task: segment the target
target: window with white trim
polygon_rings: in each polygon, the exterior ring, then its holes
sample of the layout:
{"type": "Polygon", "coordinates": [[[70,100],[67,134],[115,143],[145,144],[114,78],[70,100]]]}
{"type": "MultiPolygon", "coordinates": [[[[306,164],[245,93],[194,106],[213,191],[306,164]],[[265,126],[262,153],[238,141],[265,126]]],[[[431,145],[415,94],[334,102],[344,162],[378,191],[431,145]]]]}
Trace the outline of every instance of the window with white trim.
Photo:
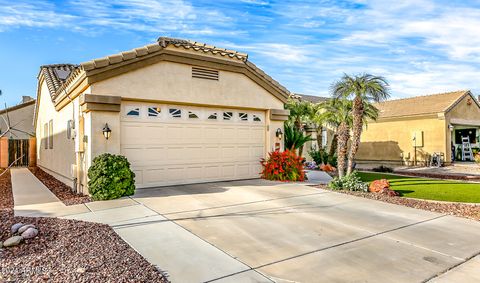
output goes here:
{"type": "Polygon", "coordinates": [[[161,112],[161,108],[157,106],[153,107],[148,107],[148,112],[147,110],[148,117],[160,117],[161,112]]]}
{"type": "Polygon", "coordinates": [[[169,111],[170,117],[175,118],[181,118],[182,113],[181,109],[174,108],[170,108],[169,111]]]}
{"type": "Polygon", "coordinates": [[[49,123],[49,132],[48,141],[49,149],[53,149],[53,120],[50,120],[49,123]]]}
{"type": "Polygon", "coordinates": [[[248,121],[248,113],[246,113],[240,112],[239,114],[238,112],[239,120],[242,121],[248,121]]]}
{"type": "Polygon", "coordinates": [[[140,107],[127,107],[126,112],[126,116],[131,117],[139,117],[140,115],[140,107]]]}
{"type": "Polygon", "coordinates": [[[233,116],[233,112],[223,112],[223,120],[231,120],[233,116]]]}

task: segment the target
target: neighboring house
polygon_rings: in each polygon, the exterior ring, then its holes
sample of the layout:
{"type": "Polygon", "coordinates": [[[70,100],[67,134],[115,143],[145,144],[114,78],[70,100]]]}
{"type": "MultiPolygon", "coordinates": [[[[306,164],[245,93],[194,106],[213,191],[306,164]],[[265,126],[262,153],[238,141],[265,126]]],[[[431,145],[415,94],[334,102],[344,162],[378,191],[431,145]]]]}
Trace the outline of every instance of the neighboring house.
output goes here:
{"type": "Polygon", "coordinates": [[[480,123],[480,103],[468,90],[386,101],[375,105],[380,110],[379,118],[376,122],[370,121],[363,133],[360,147],[356,158],[359,163],[402,165],[426,165],[433,153],[443,153],[447,164],[452,162],[452,142],[456,149],[456,157],[461,150],[461,136],[469,137],[472,147],[479,147],[480,123]]]}
{"type": "Polygon", "coordinates": [[[33,120],[35,105],[35,99],[28,96],[24,96],[21,103],[17,105],[9,107],[0,111],[0,116],[3,116],[0,119],[0,135],[3,137],[7,137],[13,139],[28,139],[31,137],[35,136],[35,131],[33,125],[33,120]]]}
{"type": "Polygon", "coordinates": [[[35,132],[33,124],[34,111],[35,107],[35,100],[28,96],[23,96],[21,104],[9,107],[0,111],[0,168],[6,168],[12,166],[35,166],[35,132]]]}
{"type": "Polygon", "coordinates": [[[67,64],[42,66],[38,78],[38,101],[35,121],[38,149],[37,165],[65,183],[86,193],[87,171],[95,157],[106,152],[127,156],[136,175],[137,187],[146,187],[237,179],[258,178],[260,171],[260,160],[270,151],[283,146],[282,141],[277,135],[277,130],[283,132],[283,123],[288,117],[288,111],[283,109],[290,92],[248,60],[247,54],[186,40],[161,37],[156,43],[117,54],[76,65],[67,64]],[[103,137],[107,128],[111,130],[109,138],[103,137]]]}

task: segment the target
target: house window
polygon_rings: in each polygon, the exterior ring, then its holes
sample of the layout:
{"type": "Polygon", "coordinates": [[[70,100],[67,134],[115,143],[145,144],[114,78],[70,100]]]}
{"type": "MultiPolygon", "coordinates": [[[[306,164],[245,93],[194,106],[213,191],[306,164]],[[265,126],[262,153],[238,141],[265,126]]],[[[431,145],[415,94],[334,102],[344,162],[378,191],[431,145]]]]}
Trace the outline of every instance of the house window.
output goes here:
{"type": "Polygon", "coordinates": [[[325,148],[327,146],[328,142],[328,138],[327,129],[323,128],[322,131],[322,147],[325,148]]]}
{"type": "Polygon", "coordinates": [[[188,114],[189,119],[197,119],[199,118],[197,114],[191,111],[189,111],[188,114]]]}
{"type": "Polygon", "coordinates": [[[49,123],[49,127],[48,125],[49,131],[49,136],[48,140],[49,148],[52,149],[53,149],[53,120],[50,120],[49,123]]]}
{"type": "Polygon", "coordinates": [[[233,112],[223,112],[223,120],[231,120],[233,116],[233,112]]]}
{"type": "Polygon", "coordinates": [[[239,113],[239,119],[242,121],[248,121],[248,114],[246,113],[241,113],[243,112],[239,113]]]}
{"type": "Polygon", "coordinates": [[[48,133],[49,135],[48,128],[48,123],[45,123],[44,126],[44,135],[43,139],[44,143],[44,149],[48,149],[48,133]]]}
{"type": "Polygon", "coordinates": [[[127,109],[127,113],[126,115],[130,117],[138,117],[140,114],[140,108],[138,107],[132,107],[134,108],[129,108],[127,109]]]}
{"type": "Polygon", "coordinates": [[[174,108],[170,108],[169,111],[171,117],[174,118],[181,118],[181,110],[179,109],[174,108]]]}
{"type": "Polygon", "coordinates": [[[159,107],[148,107],[148,117],[159,117],[161,112],[161,108],[159,107]]]}
{"type": "Polygon", "coordinates": [[[260,117],[254,114],[253,117],[253,121],[256,122],[261,122],[262,121],[260,117]]]}
{"type": "Polygon", "coordinates": [[[217,120],[217,113],[215,112],[211,114],[210,114],[207,119],[210,120],[217,120]]]}

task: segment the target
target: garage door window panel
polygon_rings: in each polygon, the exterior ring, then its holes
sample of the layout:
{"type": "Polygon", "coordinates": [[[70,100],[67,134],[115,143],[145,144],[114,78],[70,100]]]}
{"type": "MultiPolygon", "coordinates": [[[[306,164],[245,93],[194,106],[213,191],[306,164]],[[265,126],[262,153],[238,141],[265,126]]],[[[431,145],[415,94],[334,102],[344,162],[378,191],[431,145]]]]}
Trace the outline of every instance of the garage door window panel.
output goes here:
{"type": "Polygon", "coordinates": [[[153,106],[155,107],[148,107],[148,112],[147,110],[148,116],[148,117],[157,118],[161,117],[161,108],[157,106],[153,106]]]}
{"type": "Polygon", "coordinates": [[[169,111],[170,117],[173,118],[181,118],[182,116],[182,110],[177,108],[170,108],[169,111]]]}
{"type": "Polygon", "coordinates": [[[126,109],[126,116],[129,117],[139,117],[140,115],[140,107],[127,106],[126,109]]]}

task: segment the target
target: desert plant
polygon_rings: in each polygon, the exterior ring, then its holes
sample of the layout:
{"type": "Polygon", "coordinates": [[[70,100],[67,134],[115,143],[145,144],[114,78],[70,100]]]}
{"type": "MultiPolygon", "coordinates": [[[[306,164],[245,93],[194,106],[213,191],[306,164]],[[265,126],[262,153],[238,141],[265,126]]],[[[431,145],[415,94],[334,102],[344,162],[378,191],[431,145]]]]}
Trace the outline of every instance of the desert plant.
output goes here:
{"type": "Polygon", "coordinates": [[[293,151],[285,150],[284,152],[276,151],[269,153],[268,159],[262,159],[261,162],[263,169],[261,173],[262,178],[269,180],[286,181],[305,181],[305,174],[303,162],[303,158],[296,155],[293,151]]]}
{"type": "Polygon", "coordinates": [[[135,190],[135,186],[134,182],[135,174],[131,171],[129,162],[126,157],[120,155],[116,155],[105,153],[94,158],[91,166],[88,171],[88,179],[89,177],[88,186],[89,192],[93,200],[106,200],[119,198],[123,196],[133,195],[135,190]]]}
{"type": "Polygon", "coordinates": [[[356,171],[354,171],[350,174],[342,177],[335,177],[327,186],[333,190],[342,190],[357,191],[368,192],[368,183],[362,181],[360,177],[358,175],[356,171]]]}
{"type": "Polygon", "coordinates": [[[298,149],[299,155],[300,157],[302,154],[302,149],[306,142],[313,140],[310,135],[304,135],[303,131],[293,126],[286,123],[284,127],[285,135],[285,141],[284,139],[285,144],[285,148],[289,150],[290,151],[294,151],[298,149]]]}
{"type": "Polygon", "coordinates": [[[318,165],[322,165],[324,162],[324,157],[323,150],[312,150],[308,152],[308,153],[313,160],[318,165]]]}

